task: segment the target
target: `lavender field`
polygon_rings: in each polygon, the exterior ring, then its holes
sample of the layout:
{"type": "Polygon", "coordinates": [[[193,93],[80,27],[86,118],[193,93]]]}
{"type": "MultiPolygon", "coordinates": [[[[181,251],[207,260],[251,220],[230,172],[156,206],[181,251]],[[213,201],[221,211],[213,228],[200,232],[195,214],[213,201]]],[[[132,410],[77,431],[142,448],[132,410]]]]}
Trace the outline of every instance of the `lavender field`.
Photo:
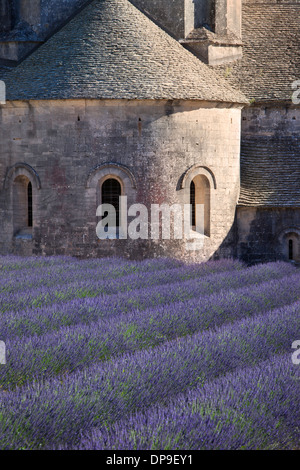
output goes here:
{"type": "Polygon", "coordinates": [[[0,339],[6,344],[6,364],[0,365],[0,449],[167,450],[234,449],[300,449],[300,365],[293,364],[291,344],[300,338],[300,270],[288,263],[278,262],[247,267],[238,261],[224,260],[192,265],[169,259],[149,260],[136,262],[117,259],[79,260],[66,257],[26,258],[0,257],[0,339]]]}

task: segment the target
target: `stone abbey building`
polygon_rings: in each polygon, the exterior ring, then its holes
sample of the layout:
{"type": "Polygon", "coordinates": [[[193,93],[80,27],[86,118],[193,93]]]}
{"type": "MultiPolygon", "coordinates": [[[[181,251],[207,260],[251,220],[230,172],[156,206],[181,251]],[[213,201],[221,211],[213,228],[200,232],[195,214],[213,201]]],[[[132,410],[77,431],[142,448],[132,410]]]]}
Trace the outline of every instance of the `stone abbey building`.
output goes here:
{"type": "MultiPolygon", "coordinates": [[[[6,100],[0,106],[0,254],[41,255],[69,255],[83,257],[124,256],[137,259],[154,256],[173,256],[187,260],[204,261],[212,258],[237,257],[249,263],[283,259],[297,262],[300,258],[300,51],[300,0],[0,0],[0,77],[6,88],[6,100]],[[201,250],[187,250],[187,239],[167,239],[147,236],[99,240],[96,233],[98,205],[110,202],[116,207],[119,222],[125,211],[118,204],[121,195],[127,197],[128,207],[141,203],[150,211],[153,204],[201,205],[204,209],[204,243],[201,250]]],[[[190,239],[196,238],[197,217],[194,212],[190,221],[190,239]]]]}

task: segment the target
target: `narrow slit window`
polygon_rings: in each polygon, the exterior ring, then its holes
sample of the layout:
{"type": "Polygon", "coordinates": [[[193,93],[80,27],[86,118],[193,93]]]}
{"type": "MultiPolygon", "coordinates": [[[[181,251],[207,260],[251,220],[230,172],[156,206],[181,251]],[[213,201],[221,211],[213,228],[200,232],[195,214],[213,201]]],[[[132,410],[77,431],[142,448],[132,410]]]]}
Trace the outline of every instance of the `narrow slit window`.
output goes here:
{"type": "Polygon", "coordinates": [[[196,223],[196,219],[195,204],[195,184],[192,180],[190,187],[190,196],[191,214],[191,223],[192,227],[195,227],[196,223]]]}
{"type": "Polygon", "coordinates": [[[32,195],[32,185],[30,181],[28,184],[27,191],[28,209],[28,227],[32,227],[33,225],[33,214],[32,195]]]}
{"type": "Polygon", "coordinates": [[[293,246],[293,240],[291,239],[290,238],[288,244],[289,256],[289,260],[293,260],[294,259],[293,246]]]}

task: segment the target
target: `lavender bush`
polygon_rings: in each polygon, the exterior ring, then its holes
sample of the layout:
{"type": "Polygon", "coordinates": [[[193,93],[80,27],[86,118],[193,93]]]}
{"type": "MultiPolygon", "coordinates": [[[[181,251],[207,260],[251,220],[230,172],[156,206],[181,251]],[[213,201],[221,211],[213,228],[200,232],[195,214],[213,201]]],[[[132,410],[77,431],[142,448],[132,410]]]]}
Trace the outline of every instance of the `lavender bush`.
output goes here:
{"type": "MultiPolygon", "coordinates": [[[[34,335],[28,338],[10,340],[6,340],[8,370],[0,369],[0,384],[5,387],[13,387],[24,383],[38,377],[51,376],[82,368],[96,361],[108,359],[112,356],[156,346],[176,337],[183,337],[202,330],[215,328],[220,325],[230,322],[235,322],[240,318],[267,311],[272,307],[294,301],[299,298],[300,286],[300,277],[296,275],[277,281],[265,283],[260,286],[242,288],[237,290],[185,302],[176,303],[145,310],[145,314],[141,315],[139,310],[84,325],[80,324],[70,327],[63,327],[57,331],[41,336],[34,335]],[[272,302],[265,301],[273,295],[272,302]]],[[[288,307],[271,313],[274,319],[278,313],[283,315],[283,325],[286,321],[285,329],[292,327],[291,334],[293,334],[300,315],[300,301],[288,307]]],[[[287,329],[284,334],[292,344],[292,337],[287,335],[287,329]]],[[[264,315],[261,321],[266,322],[269,315],[264,315]]]]}
{"type": "Polygon", "coordinates": [[[80,261],[65,257],[19,259],[15,257],[1,257],[0,265],[0,339],[6,342],[7,364],[0,367],[0,449],[210,449],[295,448],[299,439],[299,368],[291,362],[291,343],[299,337],[300,289],[300,271],[286,263],[271,263],[247,268],[241,263],[229,260],[192,265],[166,259],[137,262],[113,259],[80,261]]]}
{"type": "MultiPolygon", "coordinates": [[[[154,288],[140,288],[116,294],[103,294],[96,297],[90,297],[55,303],[47,307],[5,312],[1,324],[2,337],[11,339],[17,336],[26,336],[39,335],[68,326],[85,323],[90,323],[115,316],[119,317],[123,314],[133,311],[139,312],[146,309],[154,309],[141,317],[146,320],[154,315],[162,316],[167,309],[161,307],[167,304],[174,304],[169,307],[174,311],[179,309],[181,315],[190,310],[204,314],[205,309],[211,311],[222,297],[222,303],[229,301],[231,310],[232,298],[232,290],[242,286],[253,286],[250,290],[236,290],[238,297],[242,301],[248,294],[253,296],[253,290],[261,296],[268,296],[272,289],[276,291],[280,298],[274,305],[292,302],[298,298],[298,288],[295,284],[290,290],[290,276],[295,275],[295,269],[291,266],[284,263],[271,263],[267,265],[261,265],[237,271],[227,271],[204,275],[199,278],[177,282],[173,282],[154,288]],[[231,293],[224,298],[224,293],[215,294],[223,290],[227,292],[230,288],[231,293]],[[185,302],[184,311],[182,312],[182,307],[174,303],[185,302]],[[279,280],[274,284],[268,284],[272,280],[279,280]],[[186,303],[190,299],[195,299],[195,302],[186,303]],[[258,283],[261,290],[254,289],[258,283]],[[211,298],[203,298],[211,294],[211,298]],[[201,303],[202,309],[198,311],[201,303]],[[267,277],[269,282],[264,282],[267,277]]],[[[261,306],[253,305],[252,309],[260,310],[261,306]]],[[[246,305],[246,313],[250,306],[246,305]]],[[[210,316],[213,322],[215,317],[210,316]]],[[[244,304],[239,307],[244,309],[244,304]]],[[[296,275],[296,283],[299,279],[296,275]]],[[[261,308],[264,308],[264,301],[261,308]]]]}
{"type": "MultiPolygon", "coordinates": [[[[1,293],[1,299],[0,314],[10,310],[18,311],[25,308],[41,308],[56,302],[65,302],[71,299],[77,298],[94,297],[101,294],[114,294],[122,292],[128,292],[138,288],[154,286],[165,284],[176,281],[184,281],[192,278],[196,278],[208,272],[222,271],[231,266],[231,269],[241,269],[241,263],[223,263],[219,265],[215,262],[197,265],[176,268],[175,266],[162,269],[156,260],[156,269],[149,269],[147,264],[143,265],[133,273],[123,276],[119,280],[120,272],[117,268],[117,273],[116,278],[112,275],[107,279],[107,273],[101,271],[100,274],[94,271],[78,270],[72,272],[69,280],[67,273],[62,273],[62,279],[51,280],[53,275],[50,272],[50,281],[45,279],[44,284],[40,287],[36,287],[35,282],[33,287],[24,289],[19,287],[18,276],[15,282],[17,286],[9,286],[8,292],[5,291],[1,293]]],[[[38,272],[36,275],[39,278],[38,272]]]]}
{"type": "Polygon", "coordinates": [[[165,406],[159,405],[153,406],[145,411],[132,414],[108,427],[94,428],[83,434],[78,445],[62,446],[58,449],[95,450],[154,450],[165,449],[169,450],[192,449],[196,450],[259,449],[269,450],[276,449],[295,449],[299,447],[299,429],[296,424],[300,422],[299,392],[300,380],[299,368],[293,365],[288,354],[277,356],[254,367],[244,368],[207,383],[204,385],[170,400],[169,404],[165,406]]]}

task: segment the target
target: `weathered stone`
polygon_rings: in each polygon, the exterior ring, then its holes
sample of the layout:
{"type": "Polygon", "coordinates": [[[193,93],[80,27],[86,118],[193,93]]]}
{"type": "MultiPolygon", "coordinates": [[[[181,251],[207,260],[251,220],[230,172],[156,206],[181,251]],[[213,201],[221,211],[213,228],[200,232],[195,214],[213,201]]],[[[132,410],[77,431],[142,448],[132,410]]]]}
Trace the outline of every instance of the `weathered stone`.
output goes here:
{"type": "Polygon", "coordinates": [[[239,155],[240,107],[225,107],[215,108],[209,103],[198,101],[178,101],[171,103],[166,101],[86,100],[11,102],[1,108],[0,128],[3,157],[0,164],[1,190],[0,215],[3,229],[0,242],[1,253],[14,251],[28,253],[30,245],[33,253],[46,254],[64,253],[79,256],[96,256],[104,252],[108,255],[116,254],[131,257],[139,256],[140,245],[145,246],[148,257],[163,253],[200,260],[209,258],[230,229],[233,222],[239,191],[239,155]],[[210,183],[210,236],[205,238],[205,247],[197,253],[191,254],[186,251],[184,241],[178,240],[168,241],[98,240],[96,234],[97,189],[102,177],[109,174],[123,179],[129,206],[134,203],[144,203],[150,211],[150,204],[189,204],[189,183],[198,174],[204,174],[210,183]],[[13,183],[18,174],[23,174],[32,181],[34,198],[34,223],[32,240],[17,240],[13,231],[13,183]],[[15,166],[19,162],[26,162],[36,173],[24,165],[15,166]],[[123,167],[129,170],[127,179],[123,167]]]}
{"type": "MultiPolygon", "coordinates": [[[[173,256],[196,261],[232,256],[238,257],[249,263],[281,259],[299,262],[300,248],[300,120],[299,107],[291,102],[294,81],[299,80],[299,4],[289,0],[264,2],[248,0],[243,1],[241,42],[241,12],[239,0],[98,0],[94,1],[15,69],[1,66],[0,73],[7,86],[7,104],[0,107],[0,136],[1,148],[0,171],[0,254],[69,254],[81,257],[114,255],[140,259],[146,256],[173,256]],[[116,178],[129,204],[142,203],[149,209],[152,204],[189,204],[191,183],[195,184],[195,202],[204,204],[204,226],[206,235],[203,249],[196,252],[187,251],[187,240],[139,239],[99,240],[96,235],[96,210],[101,200],[101,184],[109,178],[116,178]],[[24,219],[31,203],[27,193],[30,181],[32,188],[33,228],[24,219]],[[252,106],[241,110],[247,102],[245,95],[252,100],[252,106]],[[230,64],[208,67],[201,62],[230,64]],[[193,55],[181,46],[193,51],[193,55]]],[[[9,58],[20,39],[24,44],[24,51],[15,50],[15,59],[23,54],[30,41],[44,38],[85,4],[84,0],[31,0],[11,3],[10,22],[3,17],[2,46],[9,58]]]]}

